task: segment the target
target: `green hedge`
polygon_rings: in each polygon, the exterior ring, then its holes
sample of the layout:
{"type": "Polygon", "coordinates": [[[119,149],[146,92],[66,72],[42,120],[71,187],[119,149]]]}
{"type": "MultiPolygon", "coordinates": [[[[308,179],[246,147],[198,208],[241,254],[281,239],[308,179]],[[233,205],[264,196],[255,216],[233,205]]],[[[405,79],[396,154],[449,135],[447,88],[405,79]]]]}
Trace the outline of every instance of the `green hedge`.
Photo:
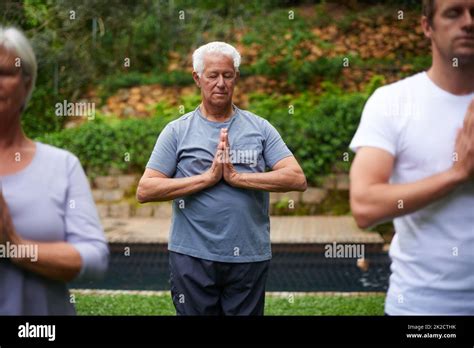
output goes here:
{"type": "Polygon", "coordinates": [[[351,159],[349,156],[349,161],[344,161],[344,153],[348,153],[348,146],[356,130],[367,95],[358,93],[354,94],[340,95],[326,93],[320,96],[316,96],[308,94],[303,94],[298,97],[282,97],[264,98],[260,96],[253,99],[249,108],[255,113],[268,119],[279,131],[287,145],[295,155],[302,167],[310,183],[317,184],[317,178],[335,171],[348,171],[351,159]]]}
{"type": "MultiPolygon", "coordinates": [[[[252,95],[248,110],[267,119],[278,129],[284,140],[300,162],[310,183],[317,184],[317,178],[335,171],[347,171],[350,163],[343,160],[344,153],[348,152],[348,145],[358,125],[363,106],[369,93],[342,94],[335,86],[328,85],[327,89],[331,91],[320,95],[306,93],[296,96],[284,96],[252,95]]],[[[180,116],[177,107],[158,103],[153,117],[146,119],[109,119],[99,116],[77,128],[67,129],[39,137],[38,140],[69,150],[77,155],[90,176],[106,174],[112,167],[124,172],[142,172],[148,160],[158,135],[167,123],[180,116]]],[[[186,111],[192,110],[198,102],[198,96],[191,96],[182,101],[186,111]]],[[[372,90],[381,81],[372,83],[372,90]]]]}
{"type": "Polygon", "coordinates": [[[178,113],[177,109],[159,104],[156,111],[162,115],[146,119],[107,120],[104,116],[98,116],[92,121],[88,121],[79,127],[68,129],[38,137],[37,140],[68,150],[77,155],[89,176],[93,177],[99,175],[107,174],[113,167],[123,172],[142,172],[148,160],[158,135],[167,123],[171,121],[178,113]]]}
{"type": "Polygon", "coordinates": [[[33,138],[41,135],[45,133],[60,131],[63,126],[64,119],[60,118],[55,115],[55,105],[58,101],[65,100],[59,95],[55,95],[51,89],[42,86],[35,88],[35,89],[31,99],[28,104],[27,107],[22,116],[22,125],[23,129],[28,136],[33,138]]]}

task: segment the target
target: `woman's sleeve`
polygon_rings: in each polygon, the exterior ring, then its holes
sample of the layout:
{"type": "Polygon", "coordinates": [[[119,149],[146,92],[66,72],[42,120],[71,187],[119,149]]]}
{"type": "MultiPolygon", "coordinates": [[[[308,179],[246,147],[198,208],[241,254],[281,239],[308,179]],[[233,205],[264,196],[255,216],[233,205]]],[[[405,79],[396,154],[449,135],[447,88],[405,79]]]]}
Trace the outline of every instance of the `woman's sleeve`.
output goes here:
{"type": "Polygon", "coordinates": [[[108,268],[109,254],[109,248],[104,234],[86,175],[77,157],[71,155],[68,159],[68,184],[65,214],[66,241],[74,246],[78,251],[82,260],[82,267],[77,279],[98,279],[104,276],[108,268]]]}

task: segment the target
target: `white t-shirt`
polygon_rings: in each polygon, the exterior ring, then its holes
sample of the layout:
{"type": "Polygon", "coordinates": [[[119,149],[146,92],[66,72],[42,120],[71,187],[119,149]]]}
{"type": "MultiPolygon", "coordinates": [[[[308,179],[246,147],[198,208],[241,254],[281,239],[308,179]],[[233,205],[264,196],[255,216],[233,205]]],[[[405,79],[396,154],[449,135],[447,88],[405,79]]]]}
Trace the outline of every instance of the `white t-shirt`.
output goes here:
{"type": "MultiPolygon", "coordinates": [[[[474,180],[458,187],[445,197],[413,213],[394,219],[396,232],[390,248],[390,256],[392,260],[390,283],[385,305],[385,312],[390,315],[474,315],[474,180]]],[[[363,146],[377,147],[387,151],[396,158],[390,183],[411,183],[452,168],[457,130],[462,127],[468,106],[474,95],[458,96],[446,92],[433,83],[425,72],[375,90],[365,106],[360,125],[349,147],[354,151],[363,146]]]]}

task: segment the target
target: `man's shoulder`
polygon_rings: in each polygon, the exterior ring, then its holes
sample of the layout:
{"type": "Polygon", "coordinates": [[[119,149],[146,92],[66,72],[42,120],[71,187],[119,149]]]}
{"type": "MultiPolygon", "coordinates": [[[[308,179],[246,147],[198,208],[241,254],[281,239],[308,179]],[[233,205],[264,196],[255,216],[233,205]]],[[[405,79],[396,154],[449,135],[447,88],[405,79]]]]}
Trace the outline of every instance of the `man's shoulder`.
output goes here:
{"type": "Polygon", "coordinates": [[[406,94],[412,94],[419,90],[419,86],[426,80],[426,72],[421,72],[416,74],[383,86],[377,89],[374,94],[379,95],[386,97],[395,97],[406,94]]]}
{"type": "Polygon", "coordinates": [[[166,126],[168,128],[172,131],[177,131],[181,128],[179,127],[185,126],[191,122],[195,114],[196,109],[183,115],[176,119],[169,122],[166,126]]]}
{"type": "Polygon", "coordinates": [[[240,114],[240,115],[243,120],[248,122],[257,124],[261,126],[265,126],[269,124],[268,120],[263,117],[259,116],[248,110],[240,109],[239,108],[237,109],[240,114]]]}
{"type": "Polygon", "coordinates": [[[193,110],[189,112],[172,121],[169,123],[170,125],[174,124],[178,124],[184,122],[189,122],[195,114],[195,111],[197,110],[193,110]]]}

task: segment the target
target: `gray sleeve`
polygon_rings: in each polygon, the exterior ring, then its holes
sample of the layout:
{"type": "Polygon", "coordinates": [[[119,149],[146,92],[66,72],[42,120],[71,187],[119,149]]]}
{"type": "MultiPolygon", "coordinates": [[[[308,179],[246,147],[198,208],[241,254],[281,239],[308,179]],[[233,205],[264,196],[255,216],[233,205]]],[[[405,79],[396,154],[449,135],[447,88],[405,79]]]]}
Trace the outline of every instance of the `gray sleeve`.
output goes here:
{"type": "Polygon", "coordinates": [[[82,267],[78,279],[99,279],[104,275],[108,268],[109,254],[109,250],[92,195],[88,181],[83,169],[78,159],[74,156],[68,157],[68,185],[65,215],[66,241],[75,247],[78,251],[82,260],[82,267]]]}
{"type": "Polygon", "coordinates": [[[177,138],[173,129],[169,123],[163,130],[160,134],[156,142],[156,143],[146,167],[159,171],[164,174],[168,177],[173,177],[176,170],[177,162],[177,138]]]}
{"type": "Polygon", "coordinates": [[[289,149],[276,129],[266,120],[265,121],[264,125],[265,143],[263,153],[265,163],[268,168],[272,168],[282,159],[293,155],[289,149]]]}

